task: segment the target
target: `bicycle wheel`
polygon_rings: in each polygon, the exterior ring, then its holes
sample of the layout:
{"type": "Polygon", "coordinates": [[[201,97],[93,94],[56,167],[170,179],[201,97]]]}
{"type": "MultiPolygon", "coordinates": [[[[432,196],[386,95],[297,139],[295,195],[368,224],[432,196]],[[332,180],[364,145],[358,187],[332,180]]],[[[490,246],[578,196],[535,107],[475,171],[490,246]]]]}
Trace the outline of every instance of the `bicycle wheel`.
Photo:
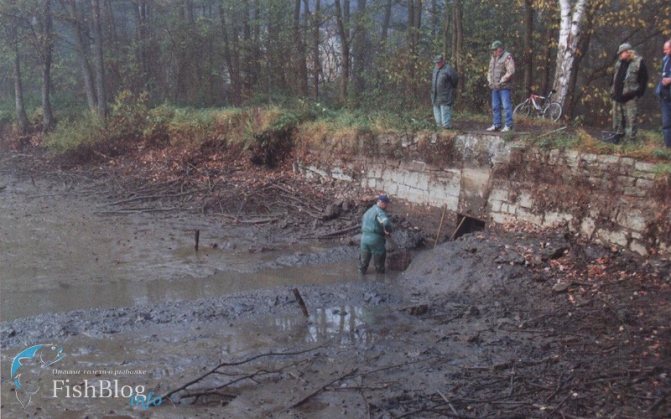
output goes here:
{"type": "Polygon", "coordinates": [[[531,106],[528,100],[525,100],[525,101],[519,104],[514,108],[513,112],[513,116],[516,117],[529,117],[531,113],[531,106]]]}
{"type": "Polygon", "coordinates": [[[551,120],[555,122],[559,120],[562,114],[562,109],[560,104],[555,102],[548,104],[543,113],[543,117],[551,120]]]}

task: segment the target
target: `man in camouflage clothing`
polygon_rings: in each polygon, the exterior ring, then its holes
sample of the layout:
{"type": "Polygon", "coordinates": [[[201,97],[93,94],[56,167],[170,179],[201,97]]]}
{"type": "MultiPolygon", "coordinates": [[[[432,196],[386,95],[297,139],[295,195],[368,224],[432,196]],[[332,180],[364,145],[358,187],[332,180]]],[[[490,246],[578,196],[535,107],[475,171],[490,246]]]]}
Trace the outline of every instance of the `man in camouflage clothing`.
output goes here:
{"type": "Polygon", "coordinates": [[[623,136],[626,142],[635,139],[637,129],[638,99],[644,95],[648,79],[648,72],[642,57],[638,56],[629,43],[623,43],[618,49],[618,59],[615,65],[613,78],[611,86],[611,96],[613,100],[613,127],[616,137],[616,143],[623,136]]]}

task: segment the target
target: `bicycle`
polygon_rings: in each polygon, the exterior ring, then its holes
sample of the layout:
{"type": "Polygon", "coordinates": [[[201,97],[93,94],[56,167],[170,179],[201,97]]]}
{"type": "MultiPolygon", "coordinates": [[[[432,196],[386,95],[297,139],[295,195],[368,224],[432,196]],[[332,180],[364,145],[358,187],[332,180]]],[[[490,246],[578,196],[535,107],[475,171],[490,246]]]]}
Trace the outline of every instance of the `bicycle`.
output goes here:
{"type": "Polygon", "coordinates": [[[513,111],[514,116],[518,115],[527,117],[532,116],[549,119],[555,122],[559,120],[562,114],[562,108],[559,103],[551,101],[551,95],[557,92],[553,90],[546,96],[541,96],[532,93],[529,97],[515,107],[513,111]]]}

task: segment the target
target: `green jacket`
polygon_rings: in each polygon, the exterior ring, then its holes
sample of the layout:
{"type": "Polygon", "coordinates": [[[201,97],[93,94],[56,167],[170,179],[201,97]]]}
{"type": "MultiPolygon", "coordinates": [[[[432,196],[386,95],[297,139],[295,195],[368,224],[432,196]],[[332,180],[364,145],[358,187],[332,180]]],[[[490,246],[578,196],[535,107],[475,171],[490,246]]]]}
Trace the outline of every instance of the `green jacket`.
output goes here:
{"type": "Polygon", "coordinates": [[[458,84],[458,76],[454,69],[446,63],[441,69],[434,68],[432,78],[431,98],[433,106],[440,105],[445,105],[452,106],[454,102],[454,90],[458,84]]]}
{"type": "Polygon", "coordinates": [[[385,211],[376,204],[366,211],[362,218],[362,234],[361,241],[362,245],[367,245],[375,247],[382,247],[381,251],[384,251],[385,235],[385,230],[390,233],[392,229],[391,222],[385,211]]]}

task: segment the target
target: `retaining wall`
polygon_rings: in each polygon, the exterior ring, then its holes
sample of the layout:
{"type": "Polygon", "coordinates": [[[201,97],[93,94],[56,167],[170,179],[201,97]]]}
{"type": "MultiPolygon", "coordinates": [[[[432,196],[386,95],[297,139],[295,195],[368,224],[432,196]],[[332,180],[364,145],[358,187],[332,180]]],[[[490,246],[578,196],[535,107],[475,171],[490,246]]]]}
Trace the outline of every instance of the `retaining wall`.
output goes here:
{"type": "Polygon", "coordinates": [[[316,142],[298,141],[297,166],[307,177],[320,177],[351,182],[415,203],[447,208],[452,215],[463,214],[499,224],[527,224],[542,227],[565,226],[589,239],[622,247],[643,255],[653,252],[669,255],[671,251],[671,177],[655,164],[625,157],[584,153],[573,150],[547,150],[512,141],[507,143],[500,135],[472,134],[375,135],[365,133],[346,142],[325,137],[316,142]]]}

